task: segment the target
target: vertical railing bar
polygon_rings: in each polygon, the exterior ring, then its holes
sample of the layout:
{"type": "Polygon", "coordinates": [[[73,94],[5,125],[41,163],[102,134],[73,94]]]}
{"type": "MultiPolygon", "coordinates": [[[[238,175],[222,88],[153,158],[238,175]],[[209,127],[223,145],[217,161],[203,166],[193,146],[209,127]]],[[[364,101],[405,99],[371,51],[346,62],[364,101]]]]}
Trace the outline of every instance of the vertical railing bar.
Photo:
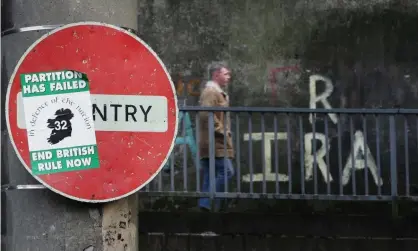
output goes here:
{"type": "Polygon", "coordinates": [[[214,209],[215,207],[213,200],[216,194],[216,185],[215,181],[216,177],[215,166],[215,140],[214,117],[215,116],[214,112],[208,112],[209,117],[208,120],[209,145],[209,184],[210,190],[211,208],[214,209]]]}
{"type": "Polygon", "coordinates": [[[316,113],[313,117],[312,125],[313,141],[313,158],[314,160],[312,168],[313,168],[314,182],[314,194],[317,195],[318,193],[318,186],[317,167],[317,154],[316,135],[316,121],[317,115],[316,113]]]}
{"type": "Polygon", "coordinates": [[[390,157],[391,155],[390,164],[391,185],[391,195],[393,198],[397,197],[397,182],[397,159],[396,138],[396,128],[394,115],[391,115],[389,118],[390,130],[389,128],[390,138],[390,157]]]}
{"type": "Polygon", "coordinates": [[[263,179],[262,184],[262,193],[265,194],[267,189],[266,188],[266,164],[264,156],[266,156],[265,153],[265,145],[264,147],[265,141],[265,117],[264,113],[261,113],[261,138],[262,136],[261,143],[261,153],[263,157],[261,158],[262,160],[262,175],[263,179]]]}
{"type": "Polygon", "coordinates": [[[368,146],[367,141],[367,124],[366,115],[363,114],[362,116],[363,124],[363,133],[364,139],[363,137],[364,143],[363,141],[364,149],[364,162],[365,166],[364,167],[364,178],[365,194],[366,196],[369,195],[369,186],[368,167],[368,154],[369,154],[367,146],[368,146]]]}
{"type": "Polygon", "coordinates": [[[224,162],[225,160],[224,167],[224,184],[225,184],[224,188],[224,192],[226,193],[230,190],[228,190],[229,184],[229,178],[228,180],[230,170],[228,170],[229,167],[226,163],[229,157],[228,155],[227,148],[227,136],[229,136],[228,133],[232,133],[228,130],[226,129],[230,126],[229,122],[229,112],[224,112],[224,162]]]}
{"type": "Polygon", "coordinates": [[[162,174],[163,176],[163,171],[161,170],[158,174],[158,191],[160,192],[162,191],[163,183],[162,174]]]}
{"type": "Polygon", "coordinates": [[[154,191],[156,190],[156,185],[157,179],[154,179],[152,180],[147,184],[146,189],[147,192],[154,191]]]}
{"type": "Polygon", "coordinates": [[[240,193],[241,191],[241,179],[240,181],[241,173],[241,163],[240,144],[240,129],[239,122],[240,124],[239,117],[239,113],[236,113],[235,117],[236,129],[235,135],[236,139],[236,146],[235,144],[236,150],[236,164],[237,168],[236,170],[237,188],[237,192],[240,193]]]}
{"type": "Polygon", "coordinates": [[[170,184],[171,192],[175,191],[174,177],[175,165],[174,166],[175,159],[174,148],[173,150],[170,157],[171,161],[170,159],[170,184]]]}
{"type": "Polygon", "coordinates": [[[305,194],[305,170],[304,163],[305,165],[304,152],[304,131],[302,117],[299,113],[298,117],[299,123],[299,129],[300,145],[299,149],[300,153],[300,160],[301,178],[301,194],[305,194]]]}
{"type": "MultiPolygon", "coordinates": [[[[377,114],[375,114],[376,140],[376,155],[377,165],[378,177],[381,177],[381,165],[380,146],[380,116],[377,114]]],[[[377,188],[378,192],[378,195],[382,195],[381,190],[381,184],[379,184],[377,188]]]]}
{"type": "MultiPolygon", "coordinates": [[[[417,139],[416,145],[417,143],[417,149],[418,147],[418,115],[415,115],[415,127],[417,139]]],[[[415,193],[414,194],[415,196],[415,193]]]]}
{"type": "Polygon", "coordinates": [[[331,194],[330,177],[330,164],[329,147],[329,137],[328,120],[328,116],[324,116],[325,132],[325,141],[326,157],[327,175],[327,193],[328,195],[331,194]]]}
{"type": "Polygon", "coordinates": [[[339,192],[341,196],[344,194],[343,189],[343,181],[342,174],[343,176],[342,163],[342,138],[341,119],[341,114],[339,114],[338,119],[337,126],[337,130],[338,156],[338,169],[339,175],[338,173],[339,181],[339,192]]]}
{"type": "Polygon", "coordinates": [[[356,186],[355,167],[355,155],[356,155],[354,147],[354,128],[352,116],[351,115],[349,120],[350,122],[350,138],[351,152],[351,156],[352,166],[350,171],[351,171],[352,187],[353,194],[354,196],[357,194],[356,191],[356,186]]]}
{"type": "Polygon", "coordinates": [[[287,139],[287,148],[288,156],[287,154],[288,170],[288,180],[289,178],[288,185],[288,194],[292,194],[292,180],[293,182],[292,173],[292,155],[291,142],[292,136],[291,138],[290,121],[290,115],[288,112],[286,115],[286,121],[287,139]]]}
{"type": "Polygon", "coordinates": [[[248,120],[249,139],[249,160],[250,178],[250,192],[252,195],[253,191],[253,165],[252,140],[252,113],[250,112],[247,114],[249,115],[248,120]]]}
{"type": "Polygon", "coordinates": [[[405,186],[406,196],[410,196],[410,185],[409,172],[410,174],[409,165],[409,137],[408,139],[409,133],[409,128],[407,118],[406,116],[403,116],[404,120],[404,129],[405,151],[405,186]]]}
{"type": "MultiPolygon", "coordinates": [[[[416,131],[417,142],[416,143],[418,148],[418,116],[416,113],[415,117],[416,123],[416,129],[415,127],[416,131]]],[[[416,195],[416,193],[412,193],[414,194],[415,197],[416,195]]]]}
{"type": "MultiPolygon", "coordinates": [[[[196,147],[195,165],[196,173],[196,192],[200,192],[200,170],[201,172],[200,163],[200,147],[196,147]]],[[[196,112],[195,117],[195,134],[196,144],[199,144],[200,140],[200,121],[199,112],[196,112]]]]}
{"type": "Polygon", "coordinates": [[[187,142],[186,135],[187,137],[186,130],[186,119],[187,113],[185,112],[183,112],[182,126],[183,130],[182,134],[184,142],[183,142],[184,144],[182,145],[183,153],[183,188],[184,192],[187,192],[188,188],[188,184],[187,175],[188,174],[187,169],[187,156],[188,158],[187,151],[187,142]]]}
{"type": "Polygon", "coordinates": [[[223,124],[223,130],[224,136],[223,134],[224,156],[224,191],[225,193],[228,192],[228,171],[229,173],[228,167],[230,166],[226,165],[228,156],[227,149],[227,134],[231,132],[227,131],[228,121],[228,112],[223,112],[224,117],[223,124]]]}
{"type": "Polygon", "coordinates": [[[156,189],[152,189],[156,186],[155,185],[156,180],[154,179],[150,181],[145,187],[146,192],[154,191],[156,189]]]}
{"type": "Polygon", "coordinates": [[[275,169],[275,186],[276,194],[280,194],[279,174],[279,163],[278,144],[278,138],[277,136],[278,132],[277,113],[274,113],[274,119],[273,123],[274,127],[274,155],[275,163],[274,161],[275,169]]]}
{"type": "Polygon", "coordinates": [[[145,187],[145,191],[148,192],[150,192],[151,188],[150,190],[150,186],[154,184],[155,180],[152,180],[152,181],[148,183],[145,187]]]}

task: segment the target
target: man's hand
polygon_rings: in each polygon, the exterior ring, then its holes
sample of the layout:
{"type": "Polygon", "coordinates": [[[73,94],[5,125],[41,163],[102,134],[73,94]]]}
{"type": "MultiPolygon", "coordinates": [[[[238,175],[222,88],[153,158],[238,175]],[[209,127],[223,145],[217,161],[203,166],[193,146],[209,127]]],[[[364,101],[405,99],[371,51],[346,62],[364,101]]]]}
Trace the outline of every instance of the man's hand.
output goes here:
{"type": "MultiPolygon", "coordinates": [[[[223,138],[224,134],[225,133],[221,133],[217,131],[215,131],[215,135],[218,136],[222,136],[223,138]]],[[[227,131],[229,132],[226,132],[226,136],[231,137],[232,137],[232,136],[231,132],[227,131]]]]}

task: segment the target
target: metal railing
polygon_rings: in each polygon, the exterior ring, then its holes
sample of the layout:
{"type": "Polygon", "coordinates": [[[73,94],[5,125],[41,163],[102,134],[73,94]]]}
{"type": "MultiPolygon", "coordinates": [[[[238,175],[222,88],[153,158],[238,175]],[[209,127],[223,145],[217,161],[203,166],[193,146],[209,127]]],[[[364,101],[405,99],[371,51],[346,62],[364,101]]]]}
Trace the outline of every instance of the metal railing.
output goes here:
{"type": "MultiPolygon", "coordinates": [[[[230,198],[310,199],[343,200],[398,200],[403,199],[418,200],[418,170],[416,166],[418,162],[418,109],[321,109],[287,108],[261,108],[251,107],[217,108],[185,107],[181,109],[181,116],[177,144],[170,157],[169,163],[157,177],[139,192],[152,196],[165,196],[230,198]],[[198,112],[207,111],[209,115],[209,125],[213,124],[215,112],[230,113],[235,155],[233,162],[235,174],[230,180],[224,177],[225,189],[216,191],[214,185],[218,175],[215,170],[214,137],[209,137],[210,150],[209,191],[202,191],[202,170],[200,166],[199,139],[199,119],[198,112]]],[[[209,135],[214,135],[214,126],[209,127],[209,135]]]]}

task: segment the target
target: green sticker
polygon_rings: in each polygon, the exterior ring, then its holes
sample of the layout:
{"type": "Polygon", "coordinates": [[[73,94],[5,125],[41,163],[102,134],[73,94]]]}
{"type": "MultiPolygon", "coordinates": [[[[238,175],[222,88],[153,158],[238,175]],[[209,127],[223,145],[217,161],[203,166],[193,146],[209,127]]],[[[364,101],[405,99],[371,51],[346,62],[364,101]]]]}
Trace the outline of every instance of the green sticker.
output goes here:
{"type": "Polygon", "coordinates": [[[33,173],[39,175],[60,172],[75,171],[94,168],[99,168],[99,158],[97,148],[88,79],[86,75],[75,71],[66,70],[61,71],[21,74],[22,95],[30,156],[31,164],[33,173]]]}
{"type": "Polygon", "coordinates": [[[85,74],[74,71],[59,71],[55,72],[45,72],[39,73],[21,74],[20,78],[21,82],[22,90],[22,96],[25,97],[40,96],[62,94],[69,93],[82,92],[89,91],[89,84],[87,78],[85,74]]]}

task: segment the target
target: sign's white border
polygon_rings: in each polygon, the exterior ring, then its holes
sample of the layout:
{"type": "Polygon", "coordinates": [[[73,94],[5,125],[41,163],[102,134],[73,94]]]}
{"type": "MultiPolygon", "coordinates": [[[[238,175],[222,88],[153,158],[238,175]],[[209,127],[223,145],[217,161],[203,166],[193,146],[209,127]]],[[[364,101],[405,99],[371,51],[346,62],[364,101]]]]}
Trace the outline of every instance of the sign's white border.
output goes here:
{"type": "Polygon", "coordinates": [[[11,135],[9,116],[9,102],[11,87],[16,74],[20,66],[30,51],[43,40],[48,37],[57,32],[71,27],[89,25],[102,26],[114,29],[130,36],[139,42],[148,49],[157,60],[164,70],[171,84],[172,91],[174,96],[174,100],[176,113],[178,115],[179,111],[177,101],[175,88],[171,78],[165,66],[162,61],[154,51],[143,40],[136,36],[135,36],[128,31],[120,27],[100,22],[86,21],[88,22],[80,22],[64,25],[45,34],[33,43],[25,52],[19,60],[13,72],[9,82],[8,89],[7,89],[5,110],[8,132],[14,149],[20,161],[28,172],[37,180],[49,189],[63,196],[77,201],[95,203],[100,203],[118,200],[126,197],[138,191],[152,181],[161,170],[166,163],[174,147],[176,138],[178,131],[178,116],[177,116],[176,117],[174,135],[171,141],[170,148],[168,153],[158,169],[151,177],[140,186],[133,190],[121,196],[103,200],[91,200],[78,198],[62,192],[50,186],[36,175],[33,175],[31,169],[26,164],[22,158],[14,142],[12,133],[11,135]]]}

